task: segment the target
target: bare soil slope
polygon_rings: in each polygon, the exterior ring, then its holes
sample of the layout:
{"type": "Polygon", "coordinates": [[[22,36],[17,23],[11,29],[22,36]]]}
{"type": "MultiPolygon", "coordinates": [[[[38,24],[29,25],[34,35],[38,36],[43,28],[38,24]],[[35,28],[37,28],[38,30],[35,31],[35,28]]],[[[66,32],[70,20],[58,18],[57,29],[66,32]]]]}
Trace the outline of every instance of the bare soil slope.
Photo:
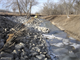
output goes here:
{"type": "Polygon", "coordinates": [[[66,32],[72,37],[80,41],[80,16],[71,15],[70,18],[66,18],[68,17],[65,15],[59,15],[57,16],[51,16],[41,17],[44,19],[51,21],[53,25],[54,24],[55,25],[62,30],[64,30],[66,32]]]}

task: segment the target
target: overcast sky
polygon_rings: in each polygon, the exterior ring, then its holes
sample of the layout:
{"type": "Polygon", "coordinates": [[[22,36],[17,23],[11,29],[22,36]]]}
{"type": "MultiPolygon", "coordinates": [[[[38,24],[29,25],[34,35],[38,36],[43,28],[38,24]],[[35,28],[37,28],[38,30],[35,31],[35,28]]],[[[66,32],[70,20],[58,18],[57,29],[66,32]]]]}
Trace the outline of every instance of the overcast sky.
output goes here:
{"type": "MultiPolygon", "coordinates": [[[[42,9],[43,3],[47,2],[47,0],[36,0],[40,3],[32,8],[32,13],[34,13],[40,11],[41,7],[42,9]]],[[[0,5],[0,9],[4,9],[7,10],[9,9],[5,9],[3,5],[1,3],[0,5]]],[[[52,0],[50,1],[58,2],[58,0],[52,0]]]]}

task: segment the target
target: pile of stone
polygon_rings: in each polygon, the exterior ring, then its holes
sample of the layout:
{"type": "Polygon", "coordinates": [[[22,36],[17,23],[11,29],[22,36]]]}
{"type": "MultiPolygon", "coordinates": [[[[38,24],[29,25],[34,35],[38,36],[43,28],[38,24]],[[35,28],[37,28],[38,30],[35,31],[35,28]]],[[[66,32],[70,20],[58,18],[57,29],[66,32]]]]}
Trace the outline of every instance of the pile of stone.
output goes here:
{"type": "Polygon", "coordinates": [[[26,26],[30,28],[35,28],[33,29],[40,31],[38,32],[47,33],[50,31],[49,29],[45,27],[41,27],[41,26],[43,22],[43,21],[36,18],[37,19],[33,18],[27,19],[27,17],[25,16],[21,17],[23,16],[14,16],[10,17],[5,17],[10,20],[18,23],[22,23],[26,25],[26,26]]]}
{"type": "Polygon", "coordinates": [[[0,16],[0,48],[2,48],[8,37],[7,35],[10,31],[11,27],[12,29],[16,23],[11,21],[6,18],[2,16],[0,16]]]}
{"type": "Polygon", "coordinates": [[[22,35],[21,36],[17,36],[17,37],[13,39],[16,39],[12,41],[6,44],[6,46],[4,43],[3,49],[4,47],[3,51],[2,49],[0,55],[1,59],[10,60],[51,60],[50,56],[48,55],[48,51],[45,44],[45,40],[43,39],[41,34],[34,31],[27,31],[29,32],[25,31],[27,32],[22,32],[22,35]],[[33,32],[35,33],[32,33],[33,32]],[[25,36],[22,36],[23,35],[25,36]]]}
{"type": "Polygon", "coordinates": [[[42,33],[49,33],[50,30],[48,30],[50,29],[40,25],[44,24],[43,23],[43,21],[38,19],[32,19],[27,21],[29,22],[26,24],[27,26],[35,29],[36,30],[37,30],[42,33]]]}
{"type": "Polygon", "coordinates": [[[10,16],[12,17],[8,16],[10,17],[7,16],[6,18],[12,21],[19,23],[24,23],[28,20],[27,17],[28,16],[10,16]]]}
{"type": "Polygon", "coordinates": [[[51,58],[49,54],[48,55],[48,50],[46,45],[46,41],[43,39],[42,34],[42,33],[37,30],[34,30],[36,29],[32,27],[28,27],[22,24],[18,24],[16,25],[20,25],[16,27],[13,27],[17,24],[16,23],[12,21],[10,21],[6,18],[2,17],[0,17],[0,23],[1,21],[0,26],[0,60],[51,60],[51,58]],[[2,29],[4,30],[1,30],[2,29]],[[5,35],[2,35],[3,34],[5,35]]]}

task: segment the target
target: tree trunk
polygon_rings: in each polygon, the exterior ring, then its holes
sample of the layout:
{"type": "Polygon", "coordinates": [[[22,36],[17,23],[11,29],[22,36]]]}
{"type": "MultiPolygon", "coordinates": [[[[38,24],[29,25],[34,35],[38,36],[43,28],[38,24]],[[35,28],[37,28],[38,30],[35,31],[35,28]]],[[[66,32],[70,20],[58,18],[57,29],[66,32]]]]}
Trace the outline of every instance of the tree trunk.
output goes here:
{"type": "Polygon", "coordinates": [[[26,10],[26,14],[27,16],[28,8],[27,10],[28,4],[29,2],[26,0],[25,2],[27,3],[25,4],[26,10]]]}
{"type": "Polygon", "coordinates": [[[20,14],[21,14],[20,10],[20,6],[19,5],[18,0],[16,0],[17,2],[19,13],[20,14]]]}
{"type": "Polygon", "coordinates": [[[30,3],[30,7],[28,12],[27,13],[27,18],[30,18],[31,13],[32,3],[31,1],[30,3]]]}
{"type": "Polygon", "coordinates": [[[31,14],[32,2],[30,2],[30,16],[31,14]]]}

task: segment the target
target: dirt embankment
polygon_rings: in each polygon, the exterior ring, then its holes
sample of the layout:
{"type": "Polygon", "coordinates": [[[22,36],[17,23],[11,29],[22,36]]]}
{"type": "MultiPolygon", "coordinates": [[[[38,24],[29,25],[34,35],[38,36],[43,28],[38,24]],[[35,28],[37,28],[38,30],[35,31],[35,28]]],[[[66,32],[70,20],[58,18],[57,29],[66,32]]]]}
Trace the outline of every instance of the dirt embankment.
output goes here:
{"type": "Polygon", "coordinates": [[[64,30],[66,32],[72,37],[80,41],[80,16],[77,16],[73,15],[68,18],[67,17],[66,15],[61,15],[57,16],[50,16],[44,17],[42,18],[50,21],[53,22],[51,23],[55,25],[62,30],[64,30]]]}

